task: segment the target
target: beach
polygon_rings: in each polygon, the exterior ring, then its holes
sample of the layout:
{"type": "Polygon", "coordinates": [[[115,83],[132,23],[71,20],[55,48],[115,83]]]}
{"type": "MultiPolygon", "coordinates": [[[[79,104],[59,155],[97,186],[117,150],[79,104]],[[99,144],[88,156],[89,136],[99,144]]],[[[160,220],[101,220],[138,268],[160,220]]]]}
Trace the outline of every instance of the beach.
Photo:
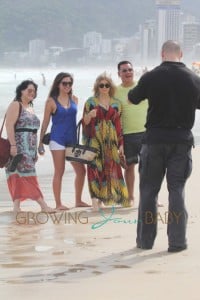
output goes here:
{"type": "MultiPolygon", "coordinates": [[[[89,300],[106,299],[110,300],[115,299],[119,300],[124,299],[149,300],[166,299],[199,300],[198,288],[200,267],[199,252],[200,203],[198,194],[200,155],[200,146],[192,149],[193,157],[193,171],[186,185],[186,205],[189,217],[187,230],[188,250],[173,254],[167,252],[168,245],[167,240],[167,190],[165,181],[159,194],[159,200],[164,206],[158,208],[158,232],[153,250],[142,250],[135,247],[139,192],[138,191],[138,173],[136,177],[136,199],[134,208],[110,207],[101,212],[92,212],[90,208],[74,208],[74,194],[73,181],[74,175],[69,163],[66,164],[66,170],[63,182],[63,202],[71,208],[70,212],[57,213],[55,218],[47,214],[39,214],[39,207],[32,201],[25,202],[21,208],[27,212],[15,218],[12,213],[12,204],[8,193],[4,171],[0,170],[1,182],[0,197],[1,201],[0,212],[0,261],[0,293],[1,299],[35,299],[39,300],[45,298],[52,299],[85,299],[89,300]]],[[[42,190],[49,205],[54,206],[54,202],[51,188],[52,170],[50,155],[47,150],[46,156],[38,161],[37,172],[42,190]]],[[[83,196],[83,201],[90,203],[86,180],[83,196]]]]}
{"type": "MultiPolygon", "coordinates": [[[[168,195],[165,180],[159,194],[159,200],[164,206],[158,209],[158,232],[153,250],[140,250],[135,247],[139,194],[138,188],[139,182],[138,173],[136,173],[136,181],[135,204],[134,208],[109,207],[102,211],[95,213],[89,208],[74,208],[75,196],[73,184],[74,174],[70,163],[66,161],[66,168],[62,186],[63,204],[70,206],[70,211],[51,215],[39,212],[39,206],[33,201],[26,201],[21,205],[25,213],[14,216],[12,212],[12,202],[8,192],[4,169],[0,169],[0,295],[1,299],[27,299],[39,300],[46,297],[50,300],[59,299],[114,300],[133,300],[182,299],[199,300],[198,287],[200,267],[199,256],[199,249],[200,205],[198,193],[199,179],[200,147],[196,146],[192,151],[193,155],[193,171],[186,185],[186,205],[189,217],[187,230],[188,244],[188,250],[174,254],[167,252],[167,219],[168,195]]],[[[14,70],[4,70],[0,79],[1,90],[0,109],[0,120],[2,120],[8,103],[13,99],[15,88],[22,79],[33,78],[39,85],[38,96],[34,101],[34,109],[42,121],[45,101],[53,79],[58,70],[18,70],[14,79],[14,70]],[[41,72],[46,73],[47,85],[43,86],[41,80],[41,72]]],[[[103,70],[70,70],[75,76],[74,92],[79,98],[78,121],[82,116],[84,102],[91,94],[94,80],[103,70]]],[[[40,156],[36,166],[39,182],[45,199],[49,206],[55,207],[51,184],[53,173],[53,165],[49,149],[45,146],[45,156],[40,156]]],[[[194,131],[197,144],[200,145],[200,115],[197,111],[197,121],[194,127],[194,131]]],[[[91,204],[86,179],[82,200],[91,204]]],[[[117,83],[116,70],[112,70],[112,74],[117,83]]]]}

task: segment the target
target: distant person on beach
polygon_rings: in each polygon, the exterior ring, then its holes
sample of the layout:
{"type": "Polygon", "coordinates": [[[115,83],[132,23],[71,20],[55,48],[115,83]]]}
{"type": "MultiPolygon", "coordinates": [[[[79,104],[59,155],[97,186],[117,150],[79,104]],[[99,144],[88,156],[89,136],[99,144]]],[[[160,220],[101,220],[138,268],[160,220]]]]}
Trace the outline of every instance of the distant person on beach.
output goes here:
{"type": "Polygon", "coordinates": [[[195,74],[181,62],[182,55],[182,51],[179,44],[175,41],[168,40],[163,44],[161,53],[162,59],[162,63],[151,71],[144,74],[140,79],[136,87],[129,91],[128,98],[134,104],[138,104],[145,99],[148,99],[149,107],[147,117],[146,128],[141,151],[140,166],[140,199],[137,232],[137,247],[144,249],[152,249],[157,231],[157,213],[156,202],[161,186],[163,179],[166,173],[167,186],[169,194],[168,198],[169,202],[168,213],[169,213],[167,229],[168,236],[169,252],[176,252],[181,251],[187,248],[186,234],[187,216],[184,191],[186,182],[192,171],[192,166],[191,149],[194,143],[193,136],[191,130],[194,124],[195,114],[195,110],[200,108],[200,78],[195,74]]]}
{"type": "Polygon", "coordinates": [[[146,74],[144,73],[148,72],[148,70],[147,66],[145,66],[142,71],[142,74],[146,74]]]}
{"type": "Polygon", "coordinates": [[[84,107],[83,137],[85,141],[89,138],[89,145],[97,149],[98,149],[98,154],[94,160],[93,164],[87,166],[89,190],[91,197],[94,211],[97,211],[105,205],[121,204],[123,206],[128,206],[128,195],[127,188],[124,181],[120,164],[120,155],[123,159],[124,154],[123,145],[123,139],[120,119],[121,109],[121,105],[119,101],[114,98],[115,87],[111,78],[104,73],[97,77],[93,87],[94,95],[87,100],[84,107]]]}
{"type": "Polygon", "coordinates": [[[37,160],[37,132],[40,122],[33,109],[33,101],[36,97],[37,93],[37,85],[31,80],[24,80],[16,89],[16,96],[13,102],[10,104],[6,113],[6,127],[8,138],[11,144],[10,153],[12,158],[6,169],[8,187],[14,204],[14,212],[16,213],[20,211],[20,206],[21,202],[27,199],[35,200],[40,206],[42,211],[49,212],[53,212],[53,209],[47,206],[44,200],[43,195],[40,189],[37,178],[35,168],[35,164],[37,160]]]}
{"type": "Polygon", "coordinates": [[[121,84],[117,88],[115,93],[115,97],[120,100],[122,107],[122,126],[124,141],[124,151],[128,168],[126,168],[124,173],[128,190],[130,207],[134,205],[134,199],[135,177],[135,165],[138,164],[139,158],[139,154],[141,147],[141,143],[142,139],[145,129],[146,118],[148,105],[147,101],[143,101],[139,106],[128,104],[128,94],[129,90],[133,88],[136,84],[134,77],[134,72],[133,67],[131,62],[127,61],[122,61],[118,63],[118,75],[121,80],[121,84]]]}
{"type": "Polygon", "coordinates": [[[44,73],[41,73],[42,78],[42,82],[43,86],[46,86],[46,79],[44,73]]]}
{"type": "MultiPolygon", "coordinates": [[[[40,136],[40,141],[38,149],[39,154],[44,154],[44,149],[42,141],[51,119],[52,125],[50,135],[50,139],[49,148],[50,148],[54,164],[53,189],[57,210],[68,210],[67,206],[63,205],[61,198],[62,180],[64,174],[66,161],[65,158],[65,149],[66,145],[76,143],[77,136],[76,135],[76,121],[78,98],[72,95],[73,78],[71,74],[62,72],[55,77],[46,103],[40,136]]],[[[71,162],[71,164],[76,174],[75,181],[75,194],[76,200],[75,207],[86,207],[90,206],[81,200],[86,171],[84,165],[79,163],[71,162]]]]}

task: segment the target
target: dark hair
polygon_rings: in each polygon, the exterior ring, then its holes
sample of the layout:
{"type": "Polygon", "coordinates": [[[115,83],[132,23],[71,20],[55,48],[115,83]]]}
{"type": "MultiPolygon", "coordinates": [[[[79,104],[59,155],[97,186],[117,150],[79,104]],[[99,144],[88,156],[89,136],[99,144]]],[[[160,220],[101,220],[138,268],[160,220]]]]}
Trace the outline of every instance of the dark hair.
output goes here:
{"type": "MultiPolygon", "coordinates": [[[[70,73],[60,72],[55,78],[52,85],[49,95],[49,97],[58,97],[59,93],[59,85],[63,78],[68,77],[71,79],[73,85],[73,78],[71,74],[70,73]]],[[[72,94],[72,88],[71,88],[69,93],[68,94],[70,97],[72,94]]]]}
{"type": "MultiPolygon", "coordinates": [[[[35,90],[35,94],[34,99],[35,99],[37,95],[37,91],[38,85],[32,80],[29,79],[27,80],[22,81],[17,87],[16,90],[16,96],[14,100],[15,101],[21,102],[22,91],[27,89],[27,88],[31,83],[34,86],[35,90]]],[[[32,102],[31,100],[29,104],[31,104],[32,106],[32,102]]]]}
{"type": "Polygon", "coordinates": [[[120,69],[121,65],[128,64],[130,64],[132,67],[132,63],[129,61],[123,60],[125,61],[120,61],[117,66],[118,68],[118,72],[120,69]]]}

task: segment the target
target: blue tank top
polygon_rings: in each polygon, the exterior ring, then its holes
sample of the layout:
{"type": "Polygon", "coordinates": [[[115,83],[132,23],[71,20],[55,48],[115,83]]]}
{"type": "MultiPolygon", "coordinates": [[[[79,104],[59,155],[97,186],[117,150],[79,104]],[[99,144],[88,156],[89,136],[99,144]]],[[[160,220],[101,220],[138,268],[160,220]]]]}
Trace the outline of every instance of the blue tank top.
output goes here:
{"type": "Polygon", "coordinates": [[[61,145],[65,146],[68,144],[73,144],[77,142],[76,123],[77,105],[70,98],[70,107],[68,108],[63,107],[56,99],[54,99],[57,107],[56,111],[52,116],[52,124],[50,136],[50,140],[54,141],[61,145]]]}

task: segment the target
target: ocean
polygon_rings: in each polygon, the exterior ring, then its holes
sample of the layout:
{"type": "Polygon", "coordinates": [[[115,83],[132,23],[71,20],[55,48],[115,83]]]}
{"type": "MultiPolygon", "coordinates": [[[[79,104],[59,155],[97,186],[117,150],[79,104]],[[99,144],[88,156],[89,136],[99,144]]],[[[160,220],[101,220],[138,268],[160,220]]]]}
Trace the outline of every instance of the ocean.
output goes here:
{"type": "MultiPolygon", "coordinates": [[[[34,101],[34,108],[36,113],[40,119],[42,121],[45,102],[48,96],[49,91],[52,83],[55,77],[58,73],[63,71],[68,72],[72,74],[74,78],[73,92],[79,99],[77,122],[82,116],[84,103],[93,93],[93,85],[97,76],[105,71],[110,75],[116,84],[120,83],[117,73],[117,68],[106,67],[102,66],[97,68],[89,68],[81,67],[77,68],[61,69],[56,69],[52,68],[46,69],[0,69],[0,119],[1,123],[7,108],[10,102],[14,100],[16,87],[21,81],[32,78],[38,85],[38,93],[37,97],[34,101]],[[43,83],[42,72],[46,79],[46,84],[44,87],[43,83]]],[[[200,146],[200,111],[197,110],[196,115],[196,119],[193,131],[195,138],[195,144],[200,146]]],[[[141,73],[142,68],[139,66],[135,66],[136,81],[138,79],[141,73]]],[[[4,132],[5,135],[5,129],[4,132]]]]}
{"type": "Polygon", "coordinates": [[[6,109],[9,104],[13,99],[15,95],[15,90],[17,85],[22,81],[30,78],[34,80],[38,85],[38,95],[34,102],[34,108],[37,114],[41,117],[43,111],[45,102],[47,98],[51,85],[56,75],[60,72],[68,72],[72,74],[74,78],[73,93],[79,98],[79,102],[78,119],[82,113],[83,106],[88,97],[92,96],[92,90],[94,82],[97,76],[105,71],[112,76],[113,80],[118,81],[117,74],[117,70],[111,70],[101,67],[103,68],[86,68],[62,69],[20,69],[16,70],[8,69],[0,69],[0,119],[2,119],[5,113],[6,109]],[[45,76],[46,80],[46,86],[43,86],[42,75],[42,72],[45,76]]]}

